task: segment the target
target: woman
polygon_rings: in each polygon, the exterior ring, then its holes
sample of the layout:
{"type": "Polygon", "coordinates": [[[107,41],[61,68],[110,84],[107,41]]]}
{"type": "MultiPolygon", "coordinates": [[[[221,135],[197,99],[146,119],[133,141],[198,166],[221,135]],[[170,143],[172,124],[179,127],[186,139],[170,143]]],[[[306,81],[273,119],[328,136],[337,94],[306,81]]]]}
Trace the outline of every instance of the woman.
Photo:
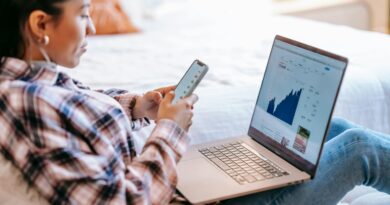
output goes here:
{"type": "Polygon", "coordinates": [[[165,204],[170,201],[176,182],[176,164],[187,147],[189,140],[187,132],[191,125],[192,107],[197,100],[195,94],[172,105],[174,87],[161,88],[139,96],[121,90],[93,91],[58,70],[56,64],[71,68],[77,66],[82,55],[86,50],[86,35],[94,32],[94,28],[88,14],[89,0],[0,0],[0,21],[2,26],[0,36],[0,149],[3,155],[19,169],[28,183],[33,185],[51,204],[165,204]],[[149,119],[156,121],[156,125],[141,153],[136,156],[132,132],[148,124],[149,119]]]}
{"type": "MultiPolygon", "coordinates": [[[[176,164],[187,147],[189,138],[186,133],[191,125],[191,107],[197,100],[197,96],[191,96],[172,106],[173,86],[149,92],[142,96],[131,95],[125,91],[113,90],[94,92],[55,68],[57,64],[71,68],[77,66],[81,55],[86,49],[85,36],[94,30],[88,15],[88,0],[0,0],[0,19],[2,27],[0,34],[0,57],[1,61],[0,78],[0,147],[2,154],[19,168],[28,182],[32,185],[52,204],[167,204],[171,198],[176,184],[176,164]],[[148,124],[148,119],[156,119],[156,126],[141,153],[135,153],[132,131],[148,124]]],[[[335,204],[349,190],[359,184],[369,185],[390,194],[390,176],[387,172],[390,168],[390,140],[387,136],[357,127],[343,120],[335,119],[332,124],[316,178],[304,184],[238,198],[222,202],[228,204],[335,204]]]]}

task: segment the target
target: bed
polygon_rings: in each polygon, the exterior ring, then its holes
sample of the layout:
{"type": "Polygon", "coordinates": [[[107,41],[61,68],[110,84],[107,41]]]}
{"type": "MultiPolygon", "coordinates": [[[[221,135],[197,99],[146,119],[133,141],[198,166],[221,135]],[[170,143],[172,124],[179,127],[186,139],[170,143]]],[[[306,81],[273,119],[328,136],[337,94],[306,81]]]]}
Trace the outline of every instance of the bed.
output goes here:
{"type": "MultiPolygon", "coordinates": [[[[143,31],[137,34],[90,37],[88,51],[77,70],[65,70],[75,78],[94,88],[121,88],[141,93],[158,87],[176,84],[191,62],[197,58],[207,63],[211,69],[196,91],[200,99],[195,108],[195,115],[191,132],[194,144],[246,134],[255,102],[274,36],[278,34],[322,48],[349,58],[350,62],[337,104],[334,115],[349,119],[372,129],[390,134],[390,64],[388,60],[390,56],[390,37],[382,34],[356,30],[348,27],[338,26],[290,17],[270,15],[265,8],[253,6],[257,4],[255,0],[240,1],[222,0],[209,1],[205,0],[188,1],[181,9],[166,13],[158,18],[143,25],[143,31]]],[[[383,201],[390,200],[388,195],[376,192],[371,189],[360,188],[344,199],[341,203],[350,204],[358,204],[367,199],[358,199],[362,193],[375,195],[370,197],[382,197],[383,201]]],[[[153,126],[137,132],[137,143],[142,145],[153,126]]]]}
{"type": "Polygon", "coordinates": [[[390,133],[390,110],[388,106],[390,99],[390,64],[387,60],[390,56],[390,37],[384,34],[361,31],[346,27],[327,24],[290,17],[272,16],[244,8],[233,10],[226,2],[219,11],[200,9],[202,0],[187,5],[192,9],[167,14],[146,25],[142,33],[126,35],[91,37],[89,41],[89,51],[83,58],[81,65],[75,70],[65,70],[71,75],[92,87],[99,88],[118,87],[141,93],[154,88],[175,84],[195,58],[201,59],[209,65],[210,71],[196,92],[201,97],[196,106],[194,124],[191,130],[195,143],[203,142],[246,133],[274,36],[278,34],[304,42],[347,57],[350,61],[334,115],[343,117],[378,131],[390,133]],[[241,9],[246,13],[240,14],[241,9]]]}

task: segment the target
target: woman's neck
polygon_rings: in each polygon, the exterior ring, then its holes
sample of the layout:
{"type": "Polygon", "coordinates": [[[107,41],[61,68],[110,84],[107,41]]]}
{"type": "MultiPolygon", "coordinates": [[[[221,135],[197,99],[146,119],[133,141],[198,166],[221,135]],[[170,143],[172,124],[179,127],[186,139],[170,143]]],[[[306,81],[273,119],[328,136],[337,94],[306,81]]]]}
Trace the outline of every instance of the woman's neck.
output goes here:
{"type": "Polygon", "coordinates": [[[23,60],[27,61],[25,62],[38,61],[45,61],[45,59],[41,52],[39,50],[35,45],[30,45],[30,47],[26,49],[25,56],[24,54],[23,60]]]}

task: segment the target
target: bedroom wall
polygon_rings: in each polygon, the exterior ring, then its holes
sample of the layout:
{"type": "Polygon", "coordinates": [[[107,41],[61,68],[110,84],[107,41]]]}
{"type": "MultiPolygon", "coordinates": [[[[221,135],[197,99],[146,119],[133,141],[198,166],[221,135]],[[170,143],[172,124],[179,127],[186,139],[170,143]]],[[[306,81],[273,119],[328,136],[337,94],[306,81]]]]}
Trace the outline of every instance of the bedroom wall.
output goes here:
{"type": "Polygon", "coordinates": [[[389,0],[310,0],[273,0],[277,2],[275,8],[276,13],[291,15],[321,21],[328,22],[334,24],[344,25],[359,29],[375,31],[386,33],[389,31],[389,0]]]}

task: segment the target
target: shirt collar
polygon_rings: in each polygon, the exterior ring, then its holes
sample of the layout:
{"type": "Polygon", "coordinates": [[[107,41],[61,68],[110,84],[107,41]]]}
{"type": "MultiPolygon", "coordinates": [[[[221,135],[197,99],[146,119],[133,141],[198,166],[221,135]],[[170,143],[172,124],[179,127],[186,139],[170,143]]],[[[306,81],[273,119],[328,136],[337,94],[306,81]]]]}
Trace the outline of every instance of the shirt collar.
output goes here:
{"type": "Polygon", "coordinates": [[[48,63],[43,61],[36,61],[31,63],[30,65],[26,62],[22,60],[14,58],[7,58],[4,64],[0,70],[0,78],[6,78],[12,80],[19,80],[39,83],[43,84],[54,85],[57,80],[59,72],[56,65],[52,63],[48,63]]]}

